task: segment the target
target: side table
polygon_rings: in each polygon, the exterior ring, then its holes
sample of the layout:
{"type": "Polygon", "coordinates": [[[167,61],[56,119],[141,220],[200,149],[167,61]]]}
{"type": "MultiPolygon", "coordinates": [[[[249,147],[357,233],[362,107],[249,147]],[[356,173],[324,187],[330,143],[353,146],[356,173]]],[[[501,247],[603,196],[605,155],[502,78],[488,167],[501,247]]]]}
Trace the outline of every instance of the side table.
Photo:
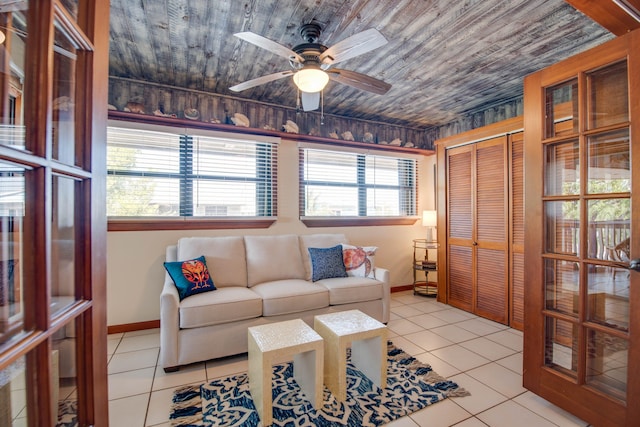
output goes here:
{"type": "Polygon", "coordinates": [[[272,368],[275,363],[279,363],[289,356],[293,356],[294,377],[306,397],[316,409],[322,407],[323,395],[323,370],[324,348],[322,337],[317,333],[301,319],[292,320],[257,326],[248,328],[248,354],[249,368],[248,372],[250,391],[260,419],[265,427],[273,423],[272,400],[272,368]]]}
{"type": "Polygon", "coordinates": [[[429,241],[426,239],[413,239],[413,287],[414,295],[422,295],[432,297],[437,296],[437,282],[429,281],[429,274],[437,275],[437,263],[435,259],[429,257],[429,250],[434,250],[439,247],[438,243],[434,241],[429,241]]]}
{"type": "Polygon", "coordinates": [[[387,386],[387,329],[385,325],[358,310],[346,311],[314,316],[314,329],[324,338],[325,348],[324,377],[327,388],[333,393],[337,400],[345,401],[347,392],[346,368],[347,348],[351,345],[351,358],[353,365],[375,384],[382,388],[387,386]]]}

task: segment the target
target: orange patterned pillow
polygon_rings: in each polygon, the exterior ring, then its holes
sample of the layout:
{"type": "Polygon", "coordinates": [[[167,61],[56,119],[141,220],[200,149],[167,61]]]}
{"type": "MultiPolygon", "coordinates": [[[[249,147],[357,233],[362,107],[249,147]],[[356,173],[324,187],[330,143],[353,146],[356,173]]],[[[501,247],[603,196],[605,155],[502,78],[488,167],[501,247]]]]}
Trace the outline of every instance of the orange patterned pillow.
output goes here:
{"type": "Polygon", "coordinates": [[[206,265],[205,257],[201,256],[191,260],[172,262],[165,262],[164,267],[173,280],[175,285],[178,290],[180,301],[192,295],[205,292],[216,290],[216,288],[206,265]]]}

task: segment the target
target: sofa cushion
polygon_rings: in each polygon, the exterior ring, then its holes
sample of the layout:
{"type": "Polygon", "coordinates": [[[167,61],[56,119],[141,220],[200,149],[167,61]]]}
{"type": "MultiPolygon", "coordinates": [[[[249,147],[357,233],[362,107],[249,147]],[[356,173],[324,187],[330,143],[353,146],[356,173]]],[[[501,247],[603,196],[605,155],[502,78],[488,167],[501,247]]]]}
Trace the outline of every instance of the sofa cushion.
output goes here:
{"type": "Polygon", "coordinates": [[[373,279],[358,277],[347,277],[345,278],[336,278],[326,279],[316,282],[315,285],[320,285],[329,290],[329,301],[330,305],[337,305],[383,299],[383,283],[377,280],[373,279]]]}
{"type": "Polygon", "coordinates": [[[204,255],[194,259],[172,262],[164,262],[163,264],[166,270],[172,279],[178,291],[179,299],[182,300],[190,296],[211,291],[216,290],[208,269],[206,263],[204,255]]]}
{"type": "Polygon", "coordinates": [[[337,233],[335,234],[317,234],[301,235],[299,236],[300,248],[305,269],[305,276],[307,280],[311,280],[312,276],[312,271],[308,248],[312,247],[319,248],[328,248],[343,243],[348,243],[346,235],[337,233]]]}
{"type": "Polygon", "coordinates": [[[263,307],[262,311],[264,316],[273,316],[306,311],[326,307],[329,305],[329,293],[326,287],[316,285],[308,281],[299,279],[290,279],[261,283],[250,288],[262,297],[263,307]]]}
{"type": "Polygon", "coordinates": [[[220,237],[191,237],[179,239],[177,247],[177,260],[190,259],[200,255],[204,255],[212,278],[217,288],[232,286],[247,286],[247,268],[245,255],[244,240],[242,236],[224,236],[220,237]]]}
{"type": "Polygon", "coordinates": [[[271,236],[244,236],[245,241],[247,265],[248,286],[253,286],[260,283],[288,279],[304,279],[305,273],[297,236],[293,235],[275,235],[271,236]]]}
{"type": "Polygon", "coordinates": [[[315,282],[323,279],[339,277],[348,277],[343,259],[343,252],[341,244],[328,248],[308,248],[312,269],[312,281],[315,282]]]}
{"type": "MultiPolygon", "coordinates": [[[[186,329],[219,324],[258,317],[262,315],[262,301],[259,295],[245,287],[228,287],[219,289],[214,292],[199,294],[181,301],[179,308],[179,318],[180,328],[186,329]]],[[[210,343],[210,345],[221,345],[221,343],[210,343]]]]}
{"type": "Polygon", "coordinates": [[[346,244],[342,244],[343,254],[343,259],[347,275],[349,276],[375,278],[374,272],[375,268],[375,255],[378,247],[373,246],[367,246],[363,247],[350,245],[346,244]]]}

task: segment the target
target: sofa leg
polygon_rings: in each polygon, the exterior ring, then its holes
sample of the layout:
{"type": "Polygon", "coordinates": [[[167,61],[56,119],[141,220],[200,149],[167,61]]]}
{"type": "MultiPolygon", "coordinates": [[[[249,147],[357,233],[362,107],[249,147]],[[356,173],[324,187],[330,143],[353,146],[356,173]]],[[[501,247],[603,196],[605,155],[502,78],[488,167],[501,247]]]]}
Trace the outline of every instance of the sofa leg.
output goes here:
{"type": "Polygon", "coordinates": [[[179,366],[175,366],[171,367],[163,368],[165,373],[169,373],[176,372],[179,370],[179,366]]]}

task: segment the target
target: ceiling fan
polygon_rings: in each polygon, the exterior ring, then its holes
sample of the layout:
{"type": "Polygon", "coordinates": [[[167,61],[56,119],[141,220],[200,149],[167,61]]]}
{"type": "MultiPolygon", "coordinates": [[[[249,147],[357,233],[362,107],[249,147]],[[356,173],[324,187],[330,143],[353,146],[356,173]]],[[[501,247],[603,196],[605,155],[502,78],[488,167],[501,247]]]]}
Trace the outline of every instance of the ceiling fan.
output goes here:
{"type": "Polygon", "coordinates": [[[338,63],[373,50],[386,44],[387,40],[377,29],[369,29],[351,36],[330,47],[325,46],[318,42],[322,28],[315,22],[311,22],[300,27],[300,34],[306,42],[297,45],[290,49],[278,43],[252,32],[242,32],[233,34],[237,37],[280,56],[287,58],[291,66],[291,70],[282,71],[249,80],[231,87],[230,90],[237,92],[290,76],[300,91],[303,111],[311,111],[317,109],[320,103],[320,93],[330,80],[356,88],[378,94],[385,94],[392,86],[381,80],[357,72],[331,67],[338,63]]]}

